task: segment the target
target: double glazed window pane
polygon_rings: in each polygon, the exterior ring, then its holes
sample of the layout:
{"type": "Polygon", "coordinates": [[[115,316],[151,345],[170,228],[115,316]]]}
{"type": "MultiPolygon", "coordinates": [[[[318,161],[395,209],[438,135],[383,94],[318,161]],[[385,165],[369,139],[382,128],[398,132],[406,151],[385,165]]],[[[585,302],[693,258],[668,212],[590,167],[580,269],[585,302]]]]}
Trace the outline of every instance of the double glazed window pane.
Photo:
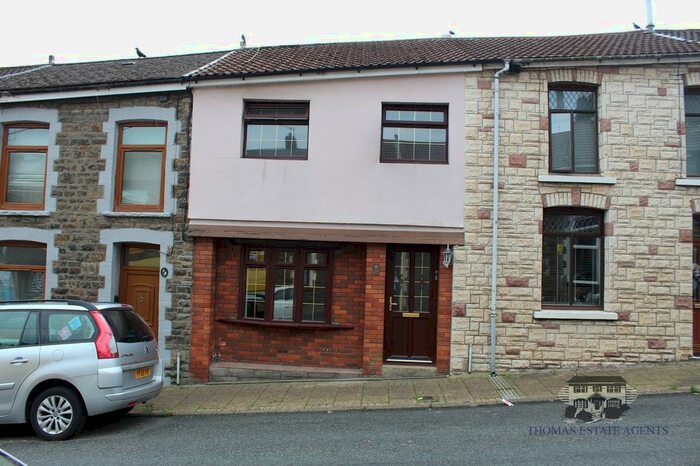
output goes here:
{"type": "Polygon", "coordinates": [[[690,116],[686,118],[686,134],[687,156],[687,172],[688,176],[700,176],[700,116],[690,116]]]}
{"type": "Polygon", "coordinates": [[[325,321],[325,312],[326,294],[327,286],[326,282],[327,272],[324,270],[312,270],[304,270],[303,305],[302,303],[303,312],[302,321],[321,322],[325,321]]]}
{"type": "Polygon", "coordinates": [[[274,303],[274,320],[285,320],[289,321],[293,320],[294,290],[294,269],[284,268],[276,269],[275,280],[274,303]]]}
{"type": "Polygon", "coordinates": [[[382,137],[382,154],[385,159],[400,160],[433,161],[442,161],[446,160],[446,129],[426,128],[414,128],[384,127],[382,137]]]}
{"type": "Polygon", "coordinates": [[[8,174],[7,187],[5,195],[6,202],[15,203],[20,203],[41,204],[44,196],[44,184],[46,161],[46,153],[42,152],[8,152],[8,174]]]}
{"type": "Polygon", "coordinates": [[[595,173],[597,169],[597,141],[595,97],[595,93],[591,91],[557,90],[549,90],[550,125],[551,172],[595,173]]]}
{"type": "Polygon", "coordinates": [[[130,151],[123,154],[123,176],[121,198],[122,205],[159,205],[162,179],[162,160],[163,156],[161,152],[130,151]]]}
{"type": "Polygon", "coordinates": [[[246,273],[246,285],[245,308],[245,318],[252,318],[263,319],[265,311],[266,285],[266,268],[258,267],[248,267],[246,273]]]}
{"type": "Polygon", "coordinates": [[[127,145],[161,145],[165,144],[166,126],[132,126],[134,127],[124,126],[122,134],[122,144],[127,145]]]}
{"type": "Polygon", "coordinates": [[[246,143],[246,156],[272,157],[300,157],[307,156],[308,150],[308,126],[299,124],[280,125],[272,124],[249,124],[247,128],[246,143]]]}
{"type": "Polygon", "coordinates": [[[385,118],[387,121],[410,122],[432,122],[441,123],[445,122],[445,113],[438,111],[403,110],[387,110],[385,118]]]}
{"type": "Polygon", "coordinates": [[[542,276],[542,288],[543,304],[571,306],[601,306],[601,280],[602,274],[601,259],[601,218],[597,215],[589,215],[545,214],[544,221],[542,276]]]}
{"type": "Polygon", "coordinates": [[[48,146],[48,129],[44,128],[11,127],[9,126],[8,131],[7,145],[12,146],[31,146],[35,147],[40,146],[48,146]]]}

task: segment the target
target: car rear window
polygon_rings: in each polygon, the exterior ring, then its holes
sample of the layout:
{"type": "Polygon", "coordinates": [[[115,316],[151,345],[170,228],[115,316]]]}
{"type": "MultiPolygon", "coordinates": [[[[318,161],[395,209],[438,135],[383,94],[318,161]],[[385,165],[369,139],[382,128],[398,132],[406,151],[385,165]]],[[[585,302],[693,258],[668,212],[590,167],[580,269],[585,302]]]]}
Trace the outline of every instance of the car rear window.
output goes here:
{"type": "Polygon", "coordinates": [[[141,317],[133,311],[126,309],[107,309],[101,311],[113,330],[114,336],[117,342],[122,343],[130,343],[148,341],[155,339],[154,333],[141,317]]]}

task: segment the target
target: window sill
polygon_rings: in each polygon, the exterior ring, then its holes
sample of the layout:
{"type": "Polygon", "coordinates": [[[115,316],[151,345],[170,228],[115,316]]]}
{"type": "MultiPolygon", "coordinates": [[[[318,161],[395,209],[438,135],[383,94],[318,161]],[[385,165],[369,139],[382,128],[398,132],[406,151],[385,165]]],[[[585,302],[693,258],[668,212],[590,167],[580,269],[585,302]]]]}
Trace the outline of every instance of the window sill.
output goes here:
{"type": "Polygon", "coordinates": [[[48,211],[38,211],[16,210],[0,210],[0,216],[21,216],[40,217],[44,217],[48,216],[52,213],[48,211]]]}
{"type": "Polygon", "coordinates": [[[675,185],[678,186],[700,186],[700,178],[677,178],[675,181],[675,185]]]}
{"type": "Polygon", "coordinates": [[[131,217],[154,218],[169,218],[173,216],[173,214],[168,212],[141,212],[113,211],[101,212],[106,217],[131,217]]]}
{"type": "Polygon", "coordinates": [[[571,320],[603,320],[614,321],[618,320],[618,313],[614,312],[608,312],[600,310],[556,310],[551,309],[547,310],[538,310],[534,312],[533,319],[540,319],[571,320]]]}
{"type": "Polygon", "coordinates": [[[588,184],[592,184],[613,185],[617,183],[617,177],[608,177],[597,175],[538,175],[538,181],[544,183],[565,183],[588,184]]]}
{"type": "Polygon", "coordinates": [[[342,324],[328,324],[324,323],[320,324],[312,323],[289,323],[240,319],[220,318],[216,318],[216,321],[232,324],[263,327],[284,328],[307,330],[349,330],[354,329],[354,325],[342,324]]]}

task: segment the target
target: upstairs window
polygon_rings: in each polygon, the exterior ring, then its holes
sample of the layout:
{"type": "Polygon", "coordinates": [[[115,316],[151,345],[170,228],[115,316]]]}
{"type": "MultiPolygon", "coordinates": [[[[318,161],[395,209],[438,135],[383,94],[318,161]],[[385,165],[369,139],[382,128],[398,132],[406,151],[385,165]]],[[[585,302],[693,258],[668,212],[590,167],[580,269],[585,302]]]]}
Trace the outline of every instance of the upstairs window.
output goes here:
{"type": "Polygon", "coordinates": [[[246,102],[244,114],[244,138],[245,144],[243,150],[244,157],[251,158],[296,159],[308,159],[308,149],[309,103],[279,102],[246,102]]]}
{"type": "Polygon", "coordinates": [[[279,322],[330,323],[330,268],[331,252],[326,250],[280,247],[249,247],[244,249],[245,272],[242,278],[242,286],[243,318],[279,322]]]}
{"type": "Polygon", "coordinates": [[[382,111],[382,135],[380,161],[386,162],[447,163],[448,109],[447,105],[397,104],[383,104],[382,111]]]}
{"type": "Polygon", "coordinates": [[[576,87],[556,87],[549,90],[550,146],[550,172],[559,173],[577,173],[590,174],[599,172],[598,163],[598,139],[597,135],[596,94],[594,90],[576,87]]]}
{"type": "Polygon", "coordinates": [[[543,225],[542,288],[542,307],[555,308],[568,307],[585,309],[590,308],[601,308],[602,303],[603,251],[603,220],[601,211],[585,209],[545,209],[543,225]]]}
{"type": "Polygon", "coordinates": [[[48,125],[33,123],[21,123],[4,125],[2,148],[2,158],[0,165],[0,205],[2,209],[15,210],[42,210],[44,207],[46,168],[49,129],[48,125]]]}
{"type": "Polygon", "coordinates": [[[24,242],[5,242],[0,244],[0,301],[23,300],[35,300],[44,299],[44,291],[46,260],[46,248],[44,244],[24,242]]]}
{"type": "Polygon", "coordinates": [[[685,116],[686,136],[687,158],[687,176],[700,176],[700,89],[686,89],[685,100],[685,116]]]}
{"type": "Polygon", "coordinates": [[[115,211],[162,211],[165,173],[166,141],[166,124],[159,122],[131,122],[119,125],[119,137],[116,172],[115,211]]]}

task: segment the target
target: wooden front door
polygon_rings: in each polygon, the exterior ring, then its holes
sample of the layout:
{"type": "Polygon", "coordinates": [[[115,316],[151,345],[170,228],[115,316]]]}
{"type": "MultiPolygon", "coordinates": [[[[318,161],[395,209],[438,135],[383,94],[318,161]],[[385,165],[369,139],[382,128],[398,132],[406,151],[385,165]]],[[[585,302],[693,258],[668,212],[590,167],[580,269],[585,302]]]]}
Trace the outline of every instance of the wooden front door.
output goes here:
{"type": "Polygon", "coordinates": [[[119,297],[120,302],[131,305],[135,310],[146,322],[157,336],[158,332],[159,304],[159,274],[160,266],[159,248],[141,245],[125,245],[122,249],[122,263],[120,275],[120,286],[119,297]]]}
{"type": "Polygon", "coordinates": [[[397,245],[388,247],[387,254],[387,283],[386,288],[384,357],[387,362],[404,362],[431,363],[435,362],[437,300],[438,248],[430,246],[411,246],[397,245]]]}

